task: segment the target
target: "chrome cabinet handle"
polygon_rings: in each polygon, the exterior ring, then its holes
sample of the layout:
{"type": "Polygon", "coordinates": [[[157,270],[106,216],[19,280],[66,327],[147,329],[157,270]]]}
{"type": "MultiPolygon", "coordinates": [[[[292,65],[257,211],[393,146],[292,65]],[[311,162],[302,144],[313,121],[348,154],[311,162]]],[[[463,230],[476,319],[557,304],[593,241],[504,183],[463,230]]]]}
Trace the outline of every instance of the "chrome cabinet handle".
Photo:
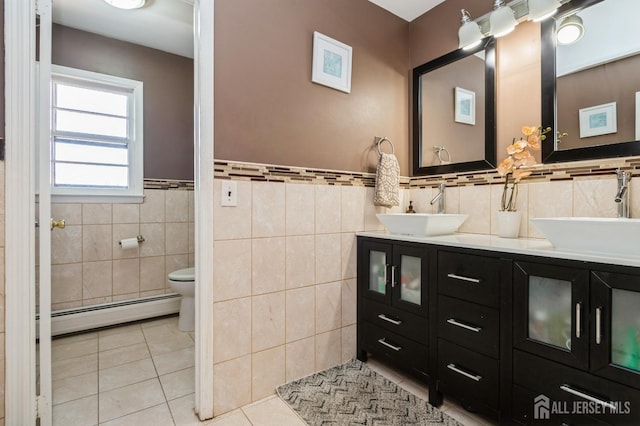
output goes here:
{"type": "Polygon", "coordinates": [[[581,302],[577,302],[579,303],[576,303],[576,319],[575,317],[576,325],[576,338],[580,338],[581,334],[582,327],[581,326],[581,302]]]}
{"type": "Polygon", "coordinates": [[[378,340],[379,343],[395,351],[399,351],[403,348],[399,346],[395,346],[385,341],[385,338],[383,338],[378,340]]]}
{"type": "Polygon", "coordinates": [[[469,330],[477,333],[481,331],[482,329],[481,327],[477,327],[465,324],[456,320],[457,319],[451,318],[446,321],[446,322],[455,326],[469,330]]]}
{"type": "Polygon", "coordinates": [[[455,364],[451,363],[447,365],[447,368],[459,374],[478,382],[482,379],[482,376],[478,375],[474,375],[463,370],[459,368],[458,368],[455,364]]]}
{"type": "Polygon", "coordinates": [[[596,326],[595,335],[596,333],[595,340],[596,344],[601,344],[601,325],[602,309],[603,308],[600,307],[596,308],[596,326]]]}
{"type": "Polygon", "coordinates": [[[613,410],[617,410],[618,408],[615,404],[600,399],[583,392],[577,390],[570,387],[570,385],[565,384],[560,386],[560,389],[564,391],[589,401],[596,403],[613,410]]]}
{"type": "Polygon", "coordinates": [[[395,320],[386,316],[385,314],[379,314],[378,317],[379,318],[392,324],[396,325],[400,325],[402,322],[403,321],[397,320],[395,320]]]}
{"type": "Polygon", "coordinates": [[[395,286],[395,271],[396,267],[397,266],[393,265],[391,267],[391,283],[393,289],[395,286]]]}
{"type": "Polygon", "coordinates": [[[481,280],[480,279],[472,278],[455,274],[453,273],[449,273],[447,276],[447,277],[458,280],[475,283],[477,284],[481,282],[481,280]]]}

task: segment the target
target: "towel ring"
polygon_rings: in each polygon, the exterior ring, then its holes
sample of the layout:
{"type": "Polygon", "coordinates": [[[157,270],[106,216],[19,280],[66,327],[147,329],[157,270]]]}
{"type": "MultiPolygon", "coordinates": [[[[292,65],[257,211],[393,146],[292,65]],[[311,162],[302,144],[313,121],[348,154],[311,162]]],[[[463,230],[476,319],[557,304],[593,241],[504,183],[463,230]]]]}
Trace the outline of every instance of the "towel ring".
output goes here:
{"type": "Polygon", "coordinates": [[[450,164],[451,162],[451,155],[447,148],[443,146],[434,146],[434,153],[435,151],[437,157],[441,164],[450,164]],[[446,154],[446,160],[442,158],[442,153],[445,152],[446,154]]]}
{"type": "Polygon", "coordinates": [[[392,142],[386,137],[382,137],[381,139],[380,137],[377,143],[377,149],[380,155],[381,154],[382,154],[381,148],[380,147],[383,142],[388,142],[388,143],[391,147],[393,156],[395,153],[395,148],[392,142]]]}

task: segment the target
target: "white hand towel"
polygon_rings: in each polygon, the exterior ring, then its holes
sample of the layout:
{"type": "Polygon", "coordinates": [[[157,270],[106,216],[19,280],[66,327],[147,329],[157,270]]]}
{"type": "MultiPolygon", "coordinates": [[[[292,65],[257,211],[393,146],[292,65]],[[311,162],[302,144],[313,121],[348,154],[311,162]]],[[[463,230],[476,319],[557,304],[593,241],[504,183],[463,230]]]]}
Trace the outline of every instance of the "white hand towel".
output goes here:
{"type": "Polygon", "coordinates": [[[394,154],[380,153],[380,156],[376,172],[376,184],[374,198],[374,205],[387,207],[398,206],[399,200],[400,166],[394,154]]]}

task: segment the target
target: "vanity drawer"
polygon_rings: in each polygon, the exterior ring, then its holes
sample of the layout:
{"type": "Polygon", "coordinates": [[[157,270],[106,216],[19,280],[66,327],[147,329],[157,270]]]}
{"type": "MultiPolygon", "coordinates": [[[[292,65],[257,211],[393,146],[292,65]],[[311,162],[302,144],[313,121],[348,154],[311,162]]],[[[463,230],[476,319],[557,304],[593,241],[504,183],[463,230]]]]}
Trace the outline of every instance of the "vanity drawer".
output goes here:
{"type": "Polygon", "coordinates": [[[600,421],[591,416],[586,415],[572,416],[568,414],[558,414],[550,415],[548,419],[541,418],[540,414],[535,419],[534,412],[534,400],[539,397],[540,393],[526,389],[517,385],[512,385],[513,405],[512,418],[521,424],[535,426],[569,425],[574,426],[605,426],[609,424],[600,421]]]}
{"type": "Polygon", "coordinates": [[[419,344],[411,340],[382,328],[366,322],[359,324],[362,328],[361,333],[361,347],[365,350],[374,354],[381,355],[405,368],[409,368],[417,370],[423,374],[428,372],[428,355],[427,346],[419,344]]]}
{"type": "Polygon", "coordinates": [[[442,295],[438,295],[438,336],[445,339],[494,358],[499,358],[499,312],[494,309],[442,295]]]}
{"type": "Polygon", "coordinates": [[[438,256],[438,293],[447,295],[493,307],[499,307],[499,293],[500,263],[498,259],[482,256],[439,251],[438,256]]]}
{"type": "Polygon", "coordinates": [[[361,318],[375,325],[423,344],[427,344],[428,330],[427,324],[428,322],[426,318],[415,315],[390,306],[369,300],[360,299],[361,309],[361,318]]]}
{"type": "Polygon", "coordinates": [[[446,394],[476,401],[485,404],[490,407],[497,409],[499,404],[499,368],[497,360],[443,340],[438,339],[438,390],[446,394]]]}
{"type": "Polygon", "coordinates": [[[580,415],[591,414],[600,421],[614,425],[640,425],[640,392],[632,388],[594,376],[588,373],[514,349],[513,364],[513,380],[517,385],[530,390],[537,395],[543,394],[552,401],[558,401],[562,406],[566,405],[569,412],[573,411],[575,401],[578,407],[586,408],[590,406],[597,406],[600,411],[594,414],[586,413],[580,415]],[[630,409],[627,414],[613,414],[610,409],[604,407],[595,400],[618,403],[621,410],[630,409]]]}

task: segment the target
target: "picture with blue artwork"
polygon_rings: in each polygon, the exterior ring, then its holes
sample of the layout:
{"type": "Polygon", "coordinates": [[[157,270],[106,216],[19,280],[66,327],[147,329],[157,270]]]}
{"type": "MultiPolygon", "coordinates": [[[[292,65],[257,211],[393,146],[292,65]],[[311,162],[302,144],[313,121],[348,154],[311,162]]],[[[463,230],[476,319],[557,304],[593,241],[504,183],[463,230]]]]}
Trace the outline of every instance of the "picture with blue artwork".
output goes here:
{"type": "Polygon", "coordinates": [[[314,32],[312,74],[312,82],[333,88],[347,93],[351,92],[352,49],[351,47],[318,32],[314,32]]]}

